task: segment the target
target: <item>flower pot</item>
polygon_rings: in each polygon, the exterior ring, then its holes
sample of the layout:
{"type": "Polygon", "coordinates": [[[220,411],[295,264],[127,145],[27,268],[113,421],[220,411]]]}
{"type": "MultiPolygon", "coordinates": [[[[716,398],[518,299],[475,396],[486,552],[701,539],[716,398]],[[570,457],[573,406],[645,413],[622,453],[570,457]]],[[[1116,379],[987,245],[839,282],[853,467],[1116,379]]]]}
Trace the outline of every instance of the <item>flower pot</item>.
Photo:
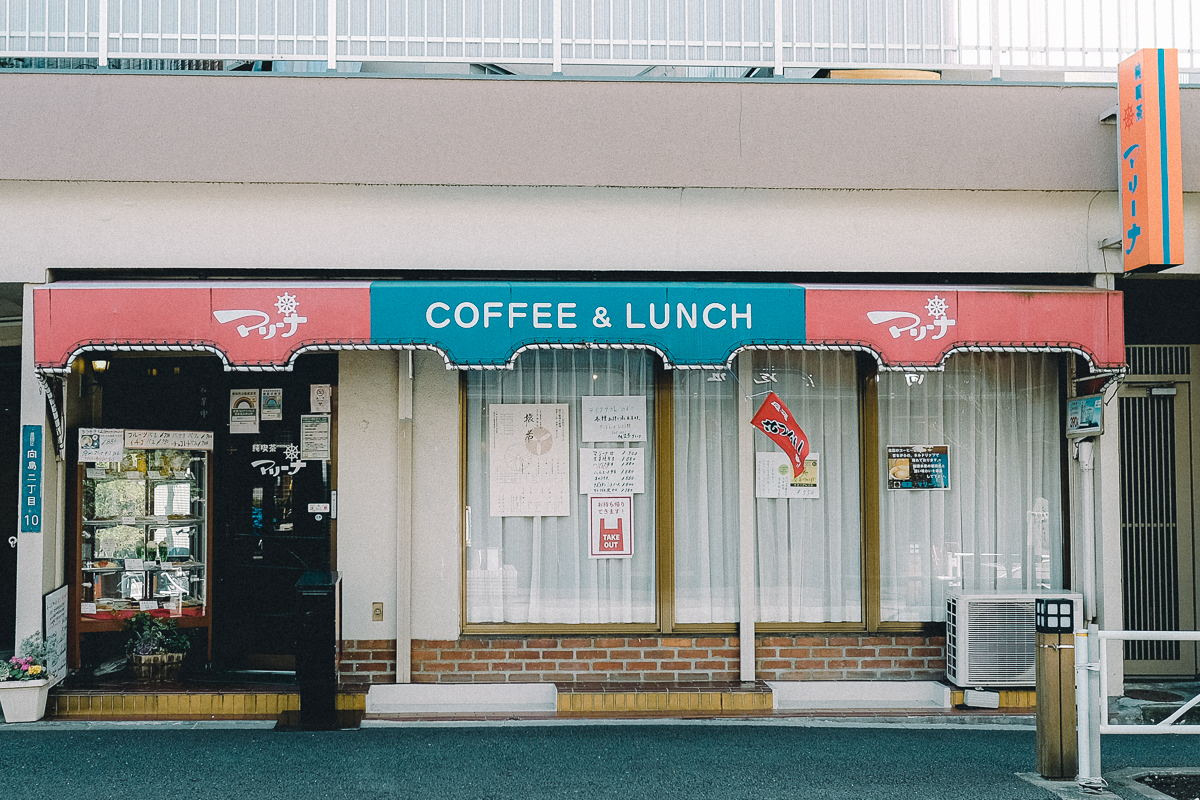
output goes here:
{"type": "Polygon", "coordinates": [[[39,680],[19,681],[12,680],[0,682],[0,703],[6,723],[33,722],[41,719],[45,712],[50,685],[50,680],[39,680]]]}
{"type": "Polygon", "coordinates": [[[184,653],[155,653],[157,654],[142,655],[134,654],[130,656],[129,661],[130,667],[135,677],[144,680],[162,681],[178,679],[184,658],[184,653]]]}

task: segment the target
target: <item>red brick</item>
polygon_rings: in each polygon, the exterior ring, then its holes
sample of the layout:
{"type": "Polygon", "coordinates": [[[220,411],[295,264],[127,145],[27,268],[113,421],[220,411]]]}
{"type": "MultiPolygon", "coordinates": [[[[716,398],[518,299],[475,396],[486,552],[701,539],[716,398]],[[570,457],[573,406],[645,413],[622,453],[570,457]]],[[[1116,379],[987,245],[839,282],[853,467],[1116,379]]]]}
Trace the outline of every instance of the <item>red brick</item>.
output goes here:
{"type": "Polygon", "coordinates": [[[450,640],[413,640],[413,646],[431,649],[445,649],[457,647],[457,642],[450,640]]]}
{"type": "Polygon", "coordinates": [[[575,657],[577,660],[588,659],[604,659],[609,658],[608,650],[590,649],[581,649],[576,651],[575,657]]]}
{"type": "Polygon", "coordinates": [[[911,652],[910,648],[888,646],[890,647],[880,647],[877,654],[881,657],[890,657],[894,658],[899,657],[906,657],[910,656],[911,652]]]}
{"type": "Polygon", "coordinates": [[[680,658],[696,659],[701,658],[707,658],[709,655],[709,649],[681,649],[677,651],[677,656],[680,658]]]}
{"type": "Polygon", "coordinates": [[[928,646],[928,640],[923,637],[908,636],[906,637],[896,637],[895,644],[899,646],[906,646],[910,647],[919,646],[928,646]]]}
{"type": "Polygon", "coordinates": [[[646,637],[639,638],[630,638],[627,642],[627,646],[640,648],[649,647],[655,647],[659,645],[659,639],[646,637]]]}
{"type": "Polygon", "coordinates": [[[648,649],[643,651],[642,658],[649,659],[667,659],[675,657],[676,654],[674,650],[670,649],[648,649]]]}
{"type": "Polygon", "coordinates": [[[864,669],[874,669],[889,668],[895,666],[892,660],[888,659],[864,659],[861,663],[861,667],[864,669]]]}
{"type": "Polygon", "coordinates": [[[827,638],[823,637],[795,637],[791,646],[802,647],[822,647],[827,646],[828,642],[827,638]]]}
{"type": "Polygon", "coordinates": [[[558,639],[548,638],[541,639],[529,639],[526,643],[527,647],[532,648],[544,649],[557,647],[559,643],[558,639]]]}
{"type": "Polygon", "coordinates": [[[696,638],[693,643],[695,647],[705,647],[709,648],[716,647],[723,647],[727,645],[727,640],[723,638],[711,638],[696,638]]]}
{"type": "Polygon", "coordinates": [[[561,639],[558,645],[563,648],[568,648],[572,649],[581,648],[593,647],[595,643],[592,639],[584,639],[577,638],[573,639],[561,639]]]}
{"type": "Polygon", "coordinates": [[[355,665],[355,672],[383,672],[387,671],[387,665],[379,662],[361,662],[355,665]]]}
{"type": "Polygon", "coordinates": [[[859,661],[846,659],[836,659],[827,661],[827,669],[841,669],[852,670],[856,669],[860,666],[859,661]]]}
{"type": "Polygon", "coordinates": [[[740,658],[740,650],[736,648],[718,648],[710,651],[711,657],[736,658],[740,658]]]}
{"type": "Polygon", "coordinates": [[[433,652],[423,651],[414,651],[411,655],[411,661],[432,661],[438,659],[438,654],[433,652]]]}
{"type": "Polygon", "coordinates": [[[838,647],[848,647],[859,646],[861,643],[861,637],[855,637],[840,636],[836,637],[831,637],[828,641],[829,646],[838,647]]]}
{"type": "Polygon", "coordinates": [[[479,661],[473,661],[471,662],[464,662],[458,665],[457,666],[457,670],[463,672],[480,672],[489,670],[489,665],[487,662],[479,661]]]}
{"type": "Polygon", "coordinates": [[[730,666],[729,661],[696,661],[694,667],[699,670],[728,670],[730,666]]]}
{"type": "Polygon", "coordinates": [[[423,672],[430,673],[444,673],[453,672],[458,670],[458,665],[452,663],[442,662],[427,662],[422,669],[423,672]]]}
{"type": "Polygon", "coordinates": [[[759,662],[759,669],[770,670],[787,669],[792,667],[792,662],[785,660],[768,660],[759,662]]]}
{"type": "Polygon", "coordinates": [[[823,660],[797,660],[794,664],[794,669],[807,670],[823,670],[826,666],[826,662],[823,660]]]}
{"type": "Polygon", "coordinates": [[[875,656],[877,652],[875,648],[851,647],[845,649],[845,656],[849,658],[870,658],[875,656]]]}
{"type": "Polygon", "coordinates": [[[777,648],[771,647],[756,647],[755,654],[757,658],[772,658],[777,657],[778,653],[777,648]]]}
{"type": "Polygon", "coordinates": [[[693,665],[691,661],[663,661],[660,665],[660,670],[667,671],[687,671],[692,669],[693,665]]]}
{"type": "Polygon", "coordinates": [[[618,671],[624,668],[623,662],[611,661],[596,661],[591,663],[591,669],[594,671],[618,671]]]}
{"type": "Polygon", "coordinates": [[[522,662],[499,661],[491,663],[491,671],[522,671],[525,666],[522,662]]]}
{"type": "Polygon", "coordinates": [[[894,666],[899,668],[918,669],[926,667],[924,660],[920,659],[900,659],[895,662],[894,666]]]}
{"type": "Polygon", "coordinates": [[[625,664],[625,668],[630,671],[637,672],[652,672],[658,668],[658,662],[648,661],[627,661],[625,664]]]}
{"type": "Polygon", "coordinates": [[[505,650],[520,649],[526,647],[525,640],[521,639],[493,639],[487,641],[487,648],[493,650],[505,650]]]}
{"type": "Polygon", "coordinates": [[[563,670],[582,672],[590,671],[593,667],[594,662],[580,661],[561,661],[558,665],[558,669],[563,670]]]}
{"type": "Polygon", "coordinates": [[[921,657],[925,658],[934,657],[940,657],[944,656],[944,648],[927,648],[912,648],[911,653],[912,657],[921,657]]]}
{"type": "Polygon", "coordinates": [[[669,637],[661,639],[660,644],[661,647],[667,647],[682,648],[691,647],[695,644],[693,638],[669,637]]]}
{"type": "Polygon", "coordinates": [[[596,639],[593,646],[597,648],[619,648],[627,646],[627,640],[623,638],[604,638],[600,639],[596,639]]]}
{"type": "Polygon", "coordinates": [[[526,670],[551,670],[557,668],[557,662],[551,661],[541,661],[536,660],[523,663],[526,670]]]}
{"type": "Polygon", "coordinates": [[[844,654],[844,650],[841,648],[824,647],[820,648],[812,648],[812,656],[815,658],[841,658],[844,654]]]}
{"type": "Polygon", "coordinates": [[[608,658],[615,660],[622,660],[637,659],[642,657],[642,651],[639,649],[633,649],[627,648],[625,649],[615,649],[608,651],[608,658]]]}
{"type": "Polygon", "coordinates": [[[807,658],[811,656],[811,648],[780,648],[778,655],[783,658],[807,658]]]}

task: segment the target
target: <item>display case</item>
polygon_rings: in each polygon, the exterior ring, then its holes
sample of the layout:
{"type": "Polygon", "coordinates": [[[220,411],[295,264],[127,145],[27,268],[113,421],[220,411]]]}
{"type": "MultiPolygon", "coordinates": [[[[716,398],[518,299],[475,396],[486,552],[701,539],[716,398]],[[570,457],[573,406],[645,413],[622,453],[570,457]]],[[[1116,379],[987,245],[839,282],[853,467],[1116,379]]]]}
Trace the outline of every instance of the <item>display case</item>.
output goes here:
{"type": "Polygon", "coordinates": [[[140,611],[175,619],[180,627],[210,627],[211,561],[211,530],[208,492],[211,481],[211,433],[164,431],[124,431],[81,429],[76,509],[75,542],[73,553],[75,627],[71,650],[72,664],[78,666],[80,637],[91,632],[120,630],[125,620],[140,611]],[[110,440],[101,446],[99,438],[103,434],[110,440]]]}

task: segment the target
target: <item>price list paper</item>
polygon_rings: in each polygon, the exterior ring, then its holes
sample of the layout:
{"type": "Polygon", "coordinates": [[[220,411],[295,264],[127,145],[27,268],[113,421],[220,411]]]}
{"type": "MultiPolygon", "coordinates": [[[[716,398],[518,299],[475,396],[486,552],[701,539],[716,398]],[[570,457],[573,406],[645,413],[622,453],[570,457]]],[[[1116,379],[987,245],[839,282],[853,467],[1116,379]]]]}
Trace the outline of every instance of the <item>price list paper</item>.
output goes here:
{"type": "Polygon", "coordinates": [[[643,493],[645,480],[645,450],[641,448],[579,448],[579,493],[584,494],[615,494],[619,495],[643,493]]]}
{"type": "Polygon", "coordinates": [[[568,516],[570,512],[570,458],[568,412],[568,404],[490,404],[489,409],[489,469],[490,515],[495,517],[514,516],[568,516]]]}

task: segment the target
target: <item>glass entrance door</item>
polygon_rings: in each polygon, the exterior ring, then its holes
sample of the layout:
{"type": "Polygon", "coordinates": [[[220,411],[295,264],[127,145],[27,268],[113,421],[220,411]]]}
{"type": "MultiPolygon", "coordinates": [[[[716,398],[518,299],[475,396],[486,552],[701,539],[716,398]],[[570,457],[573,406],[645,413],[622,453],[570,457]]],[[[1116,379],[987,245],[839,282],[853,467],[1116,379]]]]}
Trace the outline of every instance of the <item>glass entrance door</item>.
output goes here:
{"type": "Polygon", "coordinates": [[[229,669],[294,670],[296,627],[296,582],[306,570],[331,568],[334,482],[332,459],[334,422],[332,400],[313,387],[336,386],[336,355],[305,356],[294,373],[245,374],[233,377],[221,399],[227,410],[241,391],[257,395],[260,415],[257,432],[240,432],[238,423],[219,426],[214,498],[215,529],[214,658],[218,667],[229,669]]]}

